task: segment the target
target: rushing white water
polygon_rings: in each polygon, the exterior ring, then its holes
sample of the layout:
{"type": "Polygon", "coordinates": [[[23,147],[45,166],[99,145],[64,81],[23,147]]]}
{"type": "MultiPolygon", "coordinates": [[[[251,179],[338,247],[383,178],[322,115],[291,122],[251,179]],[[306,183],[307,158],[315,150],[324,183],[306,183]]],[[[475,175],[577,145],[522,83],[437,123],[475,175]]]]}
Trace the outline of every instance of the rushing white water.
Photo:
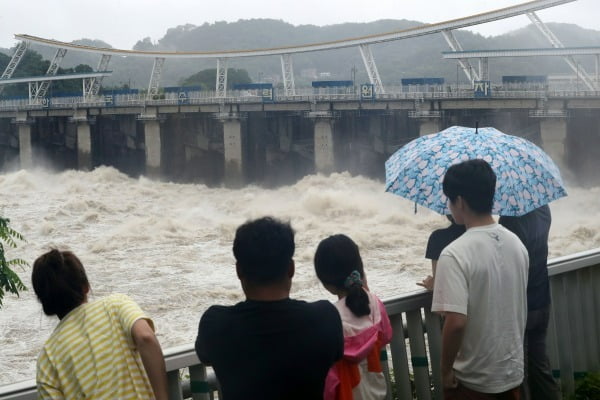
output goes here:
{"type": "MultiPolygon", "coordinates": [[[[248,219],[268,215],[290,220],[296,231],[296,274],[293,285],[293,297],[310,300],[330,297],[313,274],[312,256],[318,242],[329,234],[346,233],[357,241],[361,249],[371,289],[384,299],[421,288],[414,283],[430,272],[430,263],[423,258],[427,237],[432,230],[447,225],[446,219],[421,207],[415,215],[413,204],[399,197],[383,192],[383,183],[342,173],[329,176],[309,176],[293,185],[273,190],[251,187],[238,190],[156,182],[145,179],[132,179],[111,168],[102,167],[90,172],[69,171],[58,174],[22,171],[0,175],[1,215],[11,219],[13,227],[24,235],[28,241],[8,253],[10,258],[19,257],[31,262],[51,246],[74,251],[85,265],[92,287],[92,298],[116,292],[129,294],[154,319],[163,348],[194,342],[200,314],[212,303],[231,304],[242,299],[241,289],[235,275],[231,245],[236,227],[248,219]]],[[[0,312],[0,385],[34,377],[36,355],[58,320],[44,316],[31,289],[18,296],[8,295],[0,312]]],[[[552,203],[553,221],[550,243],[551,257],[570,254],[578,251],[600,247],[600,188],[586,189],[570,188],[568,197],[552,203]]],[[[17,270],[25,283],[30,286],[30,267],[17,270]]]]}

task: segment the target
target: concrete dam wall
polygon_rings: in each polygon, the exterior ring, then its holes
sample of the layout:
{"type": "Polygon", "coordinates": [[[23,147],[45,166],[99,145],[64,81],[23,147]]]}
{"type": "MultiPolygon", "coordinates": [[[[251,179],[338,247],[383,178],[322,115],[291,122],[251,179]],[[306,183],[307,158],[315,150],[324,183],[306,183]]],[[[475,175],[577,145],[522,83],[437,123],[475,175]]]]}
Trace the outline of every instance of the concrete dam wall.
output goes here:
{"type": "MultiPolygon", "coordinates": [[[[293,182],[308,174],[341,171],[384,179],[384,161],[402,145],[421,135],[436,132],[452,125],[476,126],[492,126],[506,133],[523,137],[544,148],[558,164],[566,178],[585,184],[598,184],[600,179],[596,173],[600,142],[600,115],[597,108],[576,108],[559,117],[532,117],[528,108],[464,108],[447,109],[442,113],[424,113],[417,115],[409,109],[361,109],[303,111],[293,110],[264,111],[190,112],[178,107],[167,112],[158,107],[148,107],[141,110],[122,109],[109,112],[90,109],[21,111],[12,115],[0,114],[0,167],[5,168],[49,167],[56,169],[91,169],[100,165],[110,165],[131,176],[143,175],[172,181],[202,183],[213,186],[223,184],[232,187],[248,184],[256,184],[271,187],[293,182]]],[[[431,109],[437,109],[432,101],[431,109]]]]}

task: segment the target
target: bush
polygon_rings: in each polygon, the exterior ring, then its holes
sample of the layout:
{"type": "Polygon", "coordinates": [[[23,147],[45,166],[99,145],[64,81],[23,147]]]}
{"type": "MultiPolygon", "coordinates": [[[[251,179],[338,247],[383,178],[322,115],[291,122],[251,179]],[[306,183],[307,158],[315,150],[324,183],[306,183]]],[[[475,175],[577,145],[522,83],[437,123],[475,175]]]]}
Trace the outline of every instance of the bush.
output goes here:
{"type": "Polygon", "coordinates": [[[15,265],[22,266],[28,265],[27,262],[21,259],[16,259],[6,260],[5,251],[5,246],[13,248],[18,247],[14,239],[24,241],[24,239],[22,235],[9,227],[10,219],[0,217],[0,309],[3,305],[2,301],[6,292],[12,293],[18,296],[20,291],[26,290],[26,288],[18,276],[10,267],[15,265]]]}
{"type": "Polygon", "coordinates": [[[600,372],[592,372],[594,373],[589,373],[581,380],[577,382],[575,393],[570,399],[577,400],[595,400],[600,399],[600,372]]]}

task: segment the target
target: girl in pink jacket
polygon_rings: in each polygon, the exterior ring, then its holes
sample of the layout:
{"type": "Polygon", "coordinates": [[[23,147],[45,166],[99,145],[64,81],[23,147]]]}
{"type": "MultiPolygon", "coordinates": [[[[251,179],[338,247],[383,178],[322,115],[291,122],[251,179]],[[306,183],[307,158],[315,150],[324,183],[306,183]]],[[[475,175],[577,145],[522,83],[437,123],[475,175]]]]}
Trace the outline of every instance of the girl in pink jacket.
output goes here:
{"type": "Polygon", "coordinates": [[[335,305],[339,312],[342,320],[345,342],[344,357],[331,368],[327,377],[324,396],[324,400],[377,400],[385,398],[387,388],[380,361],[380,351],[391,341],[392,331],[389,319],[383,304],[375,295],[369,292],[358,246],[347,236],[339,234],[324,239],[319,245],[315,254],[314,263],[317,276],[328,291],[337,296],[339,300],[335,305]]]}

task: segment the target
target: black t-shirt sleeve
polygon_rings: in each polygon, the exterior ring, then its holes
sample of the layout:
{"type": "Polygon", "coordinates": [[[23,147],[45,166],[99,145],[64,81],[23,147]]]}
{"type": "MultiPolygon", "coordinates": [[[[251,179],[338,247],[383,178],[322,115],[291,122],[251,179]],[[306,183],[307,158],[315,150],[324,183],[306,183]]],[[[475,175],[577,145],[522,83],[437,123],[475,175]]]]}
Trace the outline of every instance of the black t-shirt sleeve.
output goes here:
{"type": "Polygon", "coordinates": [[[443,249],[459,237],[465,232],[465,226],[454,224],[446,228],[435,230],[430,236],[428,242],[425,257],[432,260],[438,260],[443,249]]]}
{"type": "Polygon", "coordinates": [[[313,332],[313,340],[317,340],[319,344],[315,343],[313,345],[315,349],[318,347],[323,354],[328,354],[329,361],[331,365],[342,358],[344,353],[344,339],[341,318],[337,309],[331,302],[324,300],[319,300],[311,304],[312,311],[311,324],[314,325],[310,328],[313,332]]]}
{"type": "Polygon", "coordinates": [[[342,358],[344,353],[344,341],[342,321],[338,311],[335,306],[328,301],[320,301],[321,311],[321,315],[325,316],[324,320],[327,321],[327,330],[324,334],[329,338],[328,342],[331,349],[332,359],[332,363],[342,358]]]}
{"type": "Polygon", "coordinates": [[[441,231],[437,230],[433,232],[429,237],[426,249],[425,258],[433,260],[438,260],[441,252],[445,246],[440,237],[440,232],[441,231]]]}
{"type": "Polygon", "coordinates": [[[210,352],[211,348],[214,348],[214,344],[210,342],[215,334],[210,331],[216,324],[216,317],[213,309],[209,308],[202,316],[200,320],[197,337],[195,343],[195,350],[198,357],[203,364],[208,365],[212,364],[212,356],[210,352]]]}

